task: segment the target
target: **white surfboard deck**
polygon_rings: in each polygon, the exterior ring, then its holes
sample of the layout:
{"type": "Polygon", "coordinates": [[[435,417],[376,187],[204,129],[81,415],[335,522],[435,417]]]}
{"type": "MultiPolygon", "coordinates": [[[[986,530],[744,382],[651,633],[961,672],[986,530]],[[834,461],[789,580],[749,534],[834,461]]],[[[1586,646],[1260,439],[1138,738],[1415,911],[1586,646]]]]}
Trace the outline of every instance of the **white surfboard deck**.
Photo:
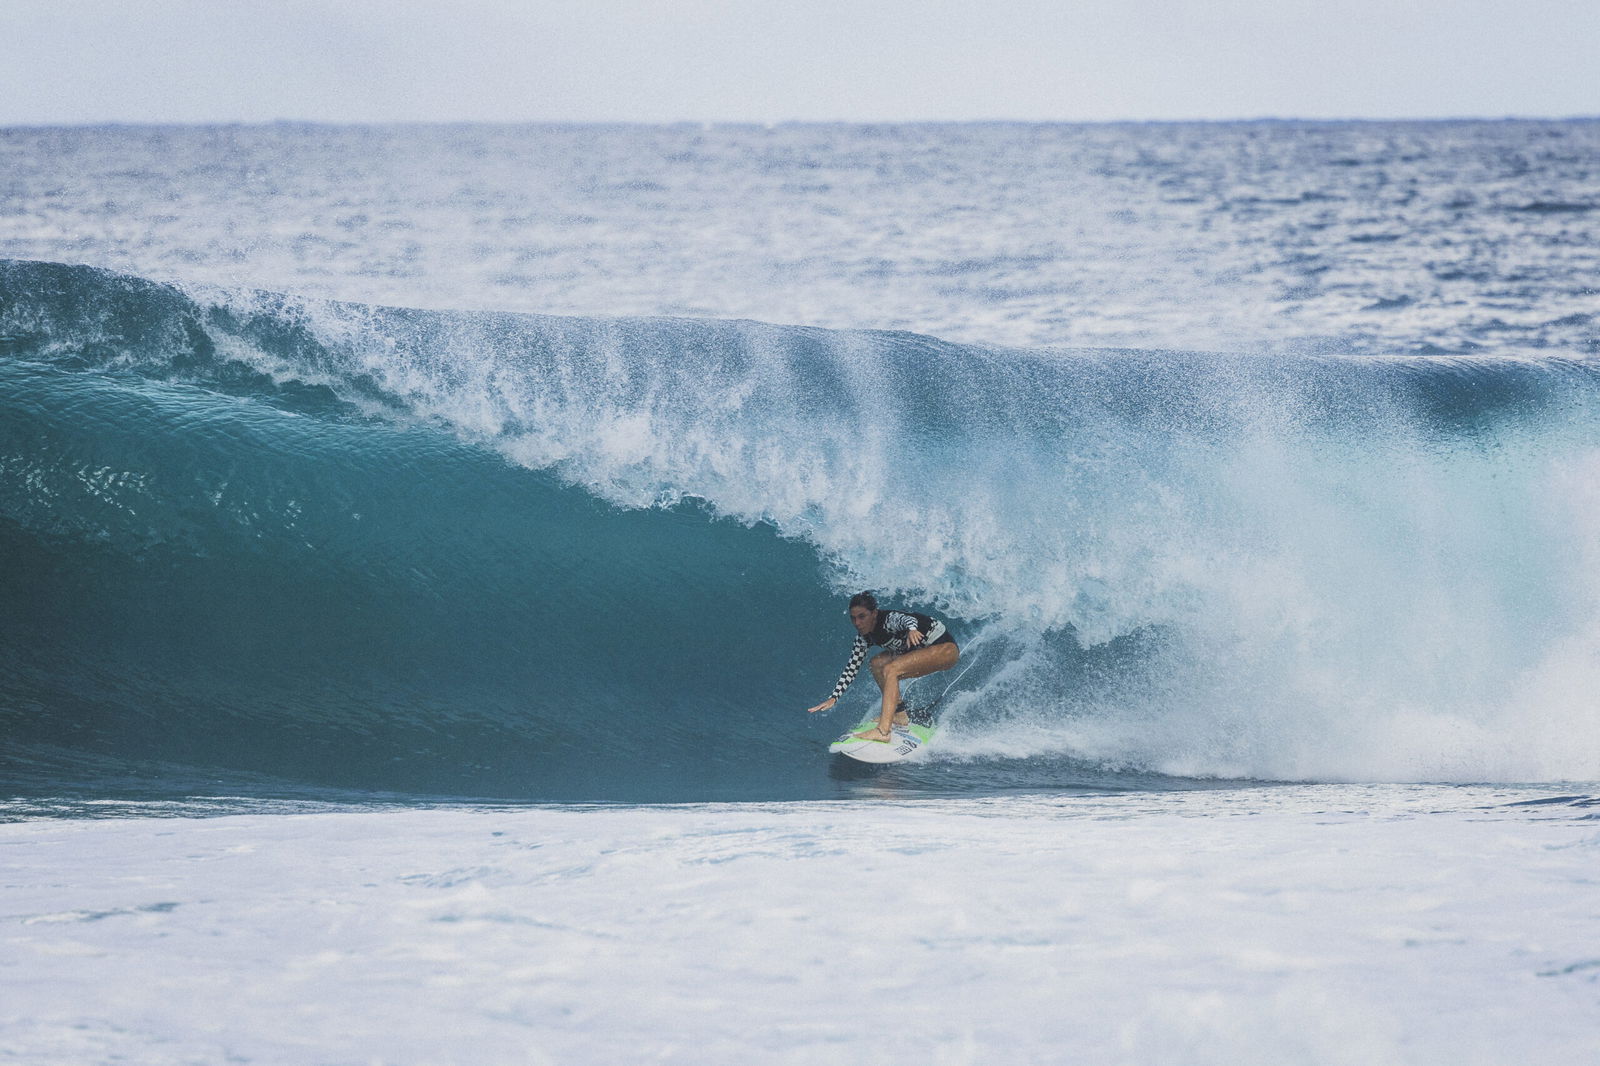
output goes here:
{"type": "Polygon", "coordinates": [[[915,724],[907,726],[893,726],[890,739],[887,743],[856,738],[853,734],[875,727],[878,721],[875,716],[852,727],[829,746],[829,751],[845,755],[863,762],[880,764],[900,761],[913,754],[931,739],[937,728],[937,724],[926,726],[915,724]]]}

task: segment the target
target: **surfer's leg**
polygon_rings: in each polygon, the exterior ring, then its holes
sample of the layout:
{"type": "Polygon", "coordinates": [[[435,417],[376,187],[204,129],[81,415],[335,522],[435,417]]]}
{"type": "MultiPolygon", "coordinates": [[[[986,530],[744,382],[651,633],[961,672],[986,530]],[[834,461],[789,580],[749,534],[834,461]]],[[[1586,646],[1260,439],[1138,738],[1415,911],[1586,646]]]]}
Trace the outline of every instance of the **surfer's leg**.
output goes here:
{"type": "Polygon", "coordinates": [[[892,657],[881,655],[874,659],[874,678],[878,679],[884,695],[876,730],[867,730],[854,735],[867,739],[883,740],[890,731],[900,704],[900,681],[914,678],[949,669],[959,660],[959,649],[953,641],[922,648],[918,648],[892,657]],[[879,670],[877,664],[878,659],[889,659],[879,670]]]}
{"type": "Polygon", "coordinates": [[[897,656],[894,665],[894,671],[899,680],[908,680],[947,670],[956,664],[960,657],[959,647],[953,641],[914,649],[897,656]]]}
{"type": "Polygon", "coordinates": [[[858,738],[886,742],[890,733],[899,701],[899,686],[893,670],[893,665],[900,656],[888,651],[883,651],[874,656],[869,663],[875,681],[878,685],[882,694],[882,709],[876,727],[853,734],[858,738]]]}
{"type": "MultiPolygon", "coordinates": [[[[894,652],[883,651],[873,657],[869,664],[875,681],[880,689],[881,694],[886,690],[887,684],[885,677],[885,672],[889,664],[898,657],[894,652]]],[[[894,714],[894,724],[904,726],[910,723],[903,702],[897,698],[894,714]]]]}

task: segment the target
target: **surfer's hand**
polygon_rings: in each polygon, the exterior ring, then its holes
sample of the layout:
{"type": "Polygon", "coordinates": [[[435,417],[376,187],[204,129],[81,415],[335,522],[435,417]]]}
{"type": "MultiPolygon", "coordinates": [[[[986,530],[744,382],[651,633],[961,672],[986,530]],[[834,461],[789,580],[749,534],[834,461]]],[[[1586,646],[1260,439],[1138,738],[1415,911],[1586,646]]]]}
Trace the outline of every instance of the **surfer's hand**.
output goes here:
{"type": "Polygon", "coordinates": [[[918,630],[913,629],[909,631],[906,637],[906,642],[909,647],[917,647],[923,642],[924,638],[922,633],[918,630]]]}
{"type": "Polygon", "coordinates": [[[837,702],[836,698],[830,698],[821,703],[808,709],[808,713],[815,713],[827,710],[833,707],[837,702]]]}

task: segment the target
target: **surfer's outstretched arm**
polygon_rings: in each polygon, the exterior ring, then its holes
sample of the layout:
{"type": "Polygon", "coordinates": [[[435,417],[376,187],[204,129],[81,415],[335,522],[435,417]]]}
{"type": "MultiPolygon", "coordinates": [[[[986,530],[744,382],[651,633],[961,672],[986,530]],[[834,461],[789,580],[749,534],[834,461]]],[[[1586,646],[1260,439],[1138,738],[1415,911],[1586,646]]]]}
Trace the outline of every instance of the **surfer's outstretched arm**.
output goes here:
{"type": "Polygon", "coordinates": [[[808,714],[826,710],[834,706],[855,678],[866,655],[868,646],[865,640],[858,636],[853,643],[851,655],[830,697],[821,703],[808,709],[808,714]]]}

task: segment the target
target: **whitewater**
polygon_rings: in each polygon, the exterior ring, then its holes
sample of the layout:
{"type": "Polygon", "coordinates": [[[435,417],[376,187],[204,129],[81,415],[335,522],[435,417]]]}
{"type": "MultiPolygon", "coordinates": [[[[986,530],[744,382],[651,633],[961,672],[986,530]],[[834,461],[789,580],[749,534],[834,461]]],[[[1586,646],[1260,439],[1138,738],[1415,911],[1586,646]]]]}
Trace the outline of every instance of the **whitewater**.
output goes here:
{"type": "Polygon", "coordinates": [[[0,130],[0,939],[0,1059],[23,1062],[913,1062],[1481,1062],[1594,1053],[1600,938],[1591,908],[1600,753],[1600,260],[1599,123],[1539,122],[836,126],[258,127],[0,130]],[[829,759],[825,745],[876,696],[863,678],[834,715],[809,716],[849,654],[845,598],[859,590],[946,618],[964,650],[960,677],[913,682],[914,700],[943,695],[938,742],[909,762],[880,769],[829,759]]]}

